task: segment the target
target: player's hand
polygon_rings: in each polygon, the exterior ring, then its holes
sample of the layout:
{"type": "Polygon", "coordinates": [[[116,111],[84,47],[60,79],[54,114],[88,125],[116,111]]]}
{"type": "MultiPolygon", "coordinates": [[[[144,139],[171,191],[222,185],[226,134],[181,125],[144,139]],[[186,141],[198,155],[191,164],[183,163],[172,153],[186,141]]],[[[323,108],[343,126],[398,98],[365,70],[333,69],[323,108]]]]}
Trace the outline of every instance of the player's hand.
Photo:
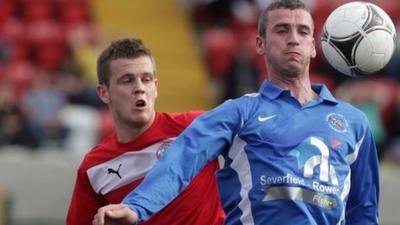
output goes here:
{"type": "Polygon", "coordinates": [[[98,209],[97,213],[94,217],[92,223],[94,225],[131,225],[136,223],[137,221],[137,214],[128,207],[127,205],[123,204],[112,204],[105,206],[98,209]]]}

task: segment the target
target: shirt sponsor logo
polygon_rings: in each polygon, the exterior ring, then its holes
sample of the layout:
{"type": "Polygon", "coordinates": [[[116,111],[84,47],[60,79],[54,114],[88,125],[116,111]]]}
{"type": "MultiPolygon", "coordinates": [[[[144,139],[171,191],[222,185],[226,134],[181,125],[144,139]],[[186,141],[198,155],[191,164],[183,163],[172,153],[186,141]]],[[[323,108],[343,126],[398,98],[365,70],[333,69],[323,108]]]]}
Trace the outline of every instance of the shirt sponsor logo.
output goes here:
{"type": "Polygon", "coordinates": [[[266,194],[263,201],[281,199],[300,200],[311,203],[323,208],[336,208],[337,204],[335,198],[330,195],[340,195],[339,183],[335,167],[329,163],[329,147],[319,138],[313,136],[307,139],[293,150],[289,152],[288,156],[296,158],[298,168],[302,172],[302,176],[298,176],[290,173],[280,176],[268,176],[264,175],[260,176],[260,183],[264,188],[266,194]]]}
{"type": "Polygon", "coordinates": [[[320,139],[316,137],[311,137],[301,144],[295,149],[288,154],[297,158],[298,166],[299,170],[301,167],[303,170],[303,176],[306,178],[314,178],[314,172],[317,167],[319,168],[319,180],[326,182],[330,182],[337,186],[338,184],[338,179],[336,175],[336,171],[334,167],[329,164],[329,156],[330,154],[328,146],[320,139]]]}
{"type": "Polygon", "coordinates": [[[282,199],[289,200],[294,200],[307,202],[325,209],[332,209],[337,207],[337,202],[335,198],[317,191],[305,189],[301,187],[272,187],[266,191],[266,194],[263,201],[270,201],[282,199]]]}

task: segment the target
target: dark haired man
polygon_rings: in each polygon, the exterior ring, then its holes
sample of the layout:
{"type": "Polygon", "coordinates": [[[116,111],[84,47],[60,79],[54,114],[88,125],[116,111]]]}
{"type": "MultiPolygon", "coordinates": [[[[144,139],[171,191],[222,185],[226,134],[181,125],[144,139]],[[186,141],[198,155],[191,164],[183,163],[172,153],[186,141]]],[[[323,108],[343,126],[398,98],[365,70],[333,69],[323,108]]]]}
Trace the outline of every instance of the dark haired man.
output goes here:
{"type": "MultiPolygon", "coordinates": [[[[173,139],[185,129],[201,112],[192,112],[175,114],[155,112],[154,106],[157,95],[157,83],[155,63],[150,50],[146,48],[140,40],[132,38],[125,38],[114,42],[100,54],[97,63],[98,80],[97,93],[102,101],[107,105],[112,114],[115,125],[115,132],[95,146],[85,157],[78,170],[76,182],[67,218],[67,225],[90,225],[94,216],[99,208],[108,204],[121,202],[124,197],[141,182],[144,176],[161,156],[173,139]]],[[[214,174],[218,167],[217,159],[209,162],[178,197],[151,219],[143,223],[147,225],[219,225],[223,223],[224,215],[219,199],[216,180],[214,174]],[[178,220],[175,215],[179,215],[178,220]]]]}
{"type": "Polygon", "coordinates": [[[236,99],[227,101],[216,108],[201,116],[180,135],[170,147],[163,160],[159,161],[147,175],[141,185],[127,196],[121,205],[111,205],[101,208],[94,219],[94,225],[104,225],[104,217],[120,219],[121,224],[131,224],[137,221],[145,221],[182,191],[189,182],[205,164],[219,155],[224,155],[225,165],[217,174],[221,198],[226,215],[225,225],[281,225],[285,224],[330,225],[345,225],[378,224],[379,180],[379,169],[375,144],[368,122],[364,114],[349,104],[335,99],[324,85],[311,85],[309,75],[310,60],[316,56],[313,20],[310,13],[300,0],[281,0],[274,2],[261,14],[259,24],[259,34],[256,40],[256,49],[259,54],[263,55],[267,66],[269,79],[263,83],[258,93],[248,94],[236,99]],[[163,189],[168,185],[168,191],[163,189]]]}

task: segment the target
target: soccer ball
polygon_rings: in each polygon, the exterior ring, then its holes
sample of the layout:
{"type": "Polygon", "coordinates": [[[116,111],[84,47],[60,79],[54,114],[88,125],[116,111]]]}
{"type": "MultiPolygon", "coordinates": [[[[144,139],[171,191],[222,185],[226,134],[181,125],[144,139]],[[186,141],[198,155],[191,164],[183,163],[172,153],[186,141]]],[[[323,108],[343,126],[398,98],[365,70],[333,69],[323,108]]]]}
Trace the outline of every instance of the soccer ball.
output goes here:
{"type": "Polygon", "coordinates": [[[351,2],[343,5],[334,10],[329,16],[325,22],[321,38],[321,45],[323,53],[329,64],[342,73],[354,77],[362,76],[376,72],[384,67],[388,62],[394,53],[396,33],[394,24],[386,12],[374,4],[365,2],[351,2]]]}

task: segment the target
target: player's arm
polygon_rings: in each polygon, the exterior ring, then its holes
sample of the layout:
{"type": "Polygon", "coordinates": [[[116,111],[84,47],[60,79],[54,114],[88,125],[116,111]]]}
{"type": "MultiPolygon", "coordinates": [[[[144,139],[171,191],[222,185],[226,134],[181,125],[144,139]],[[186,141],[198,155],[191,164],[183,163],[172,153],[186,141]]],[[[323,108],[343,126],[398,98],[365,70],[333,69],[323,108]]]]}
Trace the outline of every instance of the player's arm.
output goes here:
{"type": "Polygon", "coordinates": [[[66,223],[68,225],[75,225],[92,224],[93,216],[97,213],[98,208],[106,204],[94,191],[91,186],[86,173],[81,167],[78,171],[74,189],[73,193],[67,216],[66,223]]]}
{"type": "Polygon", "coordinates": [[[366,133],[363,137],[356,159],[351,166],[351,186],[347,203],[346,212],[346,224],[353,225],[372,225],[379,224],[379,165],[376,146],[370,129],[368,128],[366,133]]]}
{"type": "Polygon", "coordinates": [[[188,184],[192,179],[203,167],[207,163],[213,160],[226,149],[229,147],[241,124],[241,115],[235,101],[228,101],[211,111],[199,117],[180,135],[168,149],[166,154],[158,161],[139,186],[124,199],[123,203],[128,205],[131,209],[137,213],[140,221],[146,220],[152,215],[160,210],[175,198],[188,184]]]}

